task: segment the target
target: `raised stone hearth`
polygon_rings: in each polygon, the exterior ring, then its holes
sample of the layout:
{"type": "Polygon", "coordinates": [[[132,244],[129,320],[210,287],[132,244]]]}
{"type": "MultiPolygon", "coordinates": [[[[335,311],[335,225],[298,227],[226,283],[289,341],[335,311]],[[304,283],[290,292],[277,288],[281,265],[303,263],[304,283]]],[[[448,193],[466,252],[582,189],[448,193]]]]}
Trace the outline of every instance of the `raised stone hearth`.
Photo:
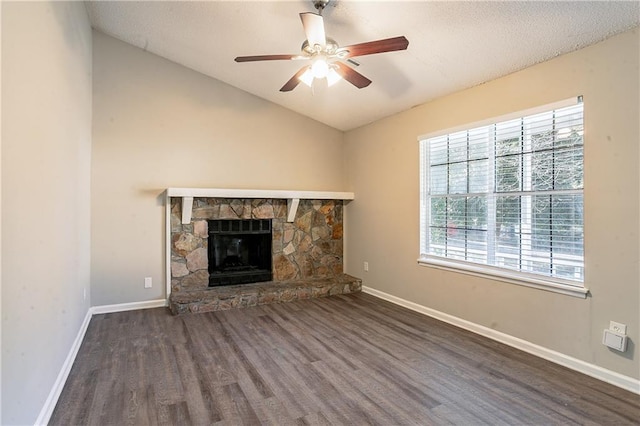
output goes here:
{"type": "Polygon", "coordinates": [[[224,286],[212,288],[206,290],[175,293],[170,296],[170,309],[175,315],[233,309],[276,303],[280,303],[327,296],[353,293],[361,291],[362,280],[344,274],[332,277],[316,278],[279,282],[257,283],[232,286],[224,286]]]}

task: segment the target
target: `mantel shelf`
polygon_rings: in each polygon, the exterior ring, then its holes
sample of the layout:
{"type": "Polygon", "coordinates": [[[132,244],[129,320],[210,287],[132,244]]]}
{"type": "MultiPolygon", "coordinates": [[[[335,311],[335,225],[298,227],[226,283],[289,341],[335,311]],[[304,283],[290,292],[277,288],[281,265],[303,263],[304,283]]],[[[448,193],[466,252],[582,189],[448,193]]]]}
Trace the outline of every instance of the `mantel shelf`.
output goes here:
{"type": "Polygon", "coordinates": [[[273,199],[287,199],[288,211],[287,220],[293,223],[300,199],[313,199],[354,200],[354,192],[311,191],[280,190],[240,189],[202,188],[167,188],[166,193],[167,199],[171,197],[177,197],[182,198],[182,224],[188,224],[191,220],[191,212],[194,198],[250,198],[273,199]]]}

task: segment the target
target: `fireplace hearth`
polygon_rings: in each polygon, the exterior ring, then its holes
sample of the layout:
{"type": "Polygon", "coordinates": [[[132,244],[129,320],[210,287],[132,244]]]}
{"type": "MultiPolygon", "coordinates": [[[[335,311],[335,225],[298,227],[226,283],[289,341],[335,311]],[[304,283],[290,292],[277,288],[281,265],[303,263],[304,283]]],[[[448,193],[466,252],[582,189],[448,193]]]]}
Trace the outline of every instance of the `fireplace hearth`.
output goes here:
{"type": "Polygon", "coordinates": [[[246,219],[228,220],[221,219],[217,220],[208,220],[208,232],[209,236],[208,255],[209,287],[243,284],[271,281],[273,277],[272,268],[272,224],[270,219],[246,219]]]}

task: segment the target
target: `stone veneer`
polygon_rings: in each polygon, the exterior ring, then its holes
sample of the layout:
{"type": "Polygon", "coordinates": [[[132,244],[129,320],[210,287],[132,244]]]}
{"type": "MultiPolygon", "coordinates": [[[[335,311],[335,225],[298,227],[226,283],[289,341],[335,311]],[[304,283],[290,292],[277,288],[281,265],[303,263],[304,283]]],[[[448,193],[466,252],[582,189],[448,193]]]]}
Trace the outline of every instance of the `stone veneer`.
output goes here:
{"type": "Polygon", "coordinates": [[[209,275],[208,270],[208,219],[272,219],[273,241],[272,245],[273,263],[273,282],[279,282],[316,278],[339,277],[343,272],[343,202],[339,200],[301,200],[293,223],[286,222],[287,201],[278,199],[245,199],[195,198],[193,203],[192,220],[189,224],[181,224],[181,198],[171,198],[171,278],[172,295],[184,292],[202,291],[208,288],[209,275]]]}

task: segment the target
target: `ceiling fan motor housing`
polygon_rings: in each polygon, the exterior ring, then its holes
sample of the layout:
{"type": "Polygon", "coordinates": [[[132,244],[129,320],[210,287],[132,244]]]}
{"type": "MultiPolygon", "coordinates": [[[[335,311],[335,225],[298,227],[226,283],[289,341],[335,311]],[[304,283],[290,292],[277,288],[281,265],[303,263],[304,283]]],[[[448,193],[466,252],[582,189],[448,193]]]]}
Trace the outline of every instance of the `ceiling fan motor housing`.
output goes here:
{"type": "Polygon", "coordinates": [[[326,42],[325,47],[320,50],[316,50],[320,48],[320,46],[316,47],[317,46],[310,46],[307,40],[304,41],[301,47],[302,51],[310,56],[313,56],[319,53],[324,53],[329,56],[337,53],[339,47],[336,41],[326,36],[326,42]]]}

